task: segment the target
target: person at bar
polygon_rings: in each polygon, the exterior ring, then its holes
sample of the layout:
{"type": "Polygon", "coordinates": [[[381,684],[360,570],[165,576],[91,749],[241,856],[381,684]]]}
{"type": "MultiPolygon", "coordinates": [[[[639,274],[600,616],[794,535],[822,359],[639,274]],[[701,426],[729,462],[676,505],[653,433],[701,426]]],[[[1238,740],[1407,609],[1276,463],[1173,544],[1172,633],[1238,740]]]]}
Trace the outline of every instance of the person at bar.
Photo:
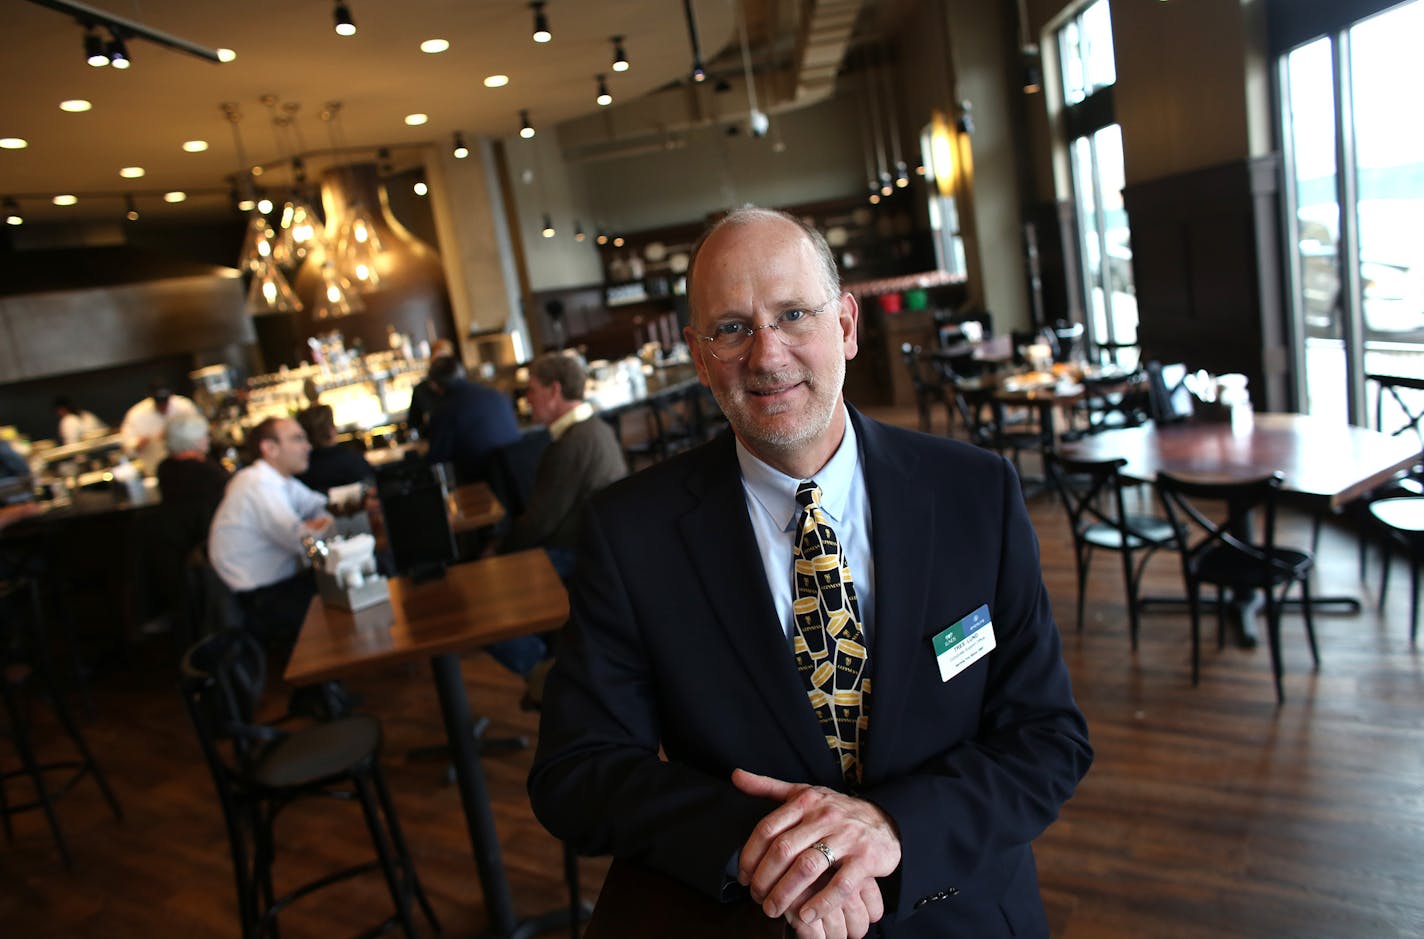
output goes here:
{"type": "Polygon", "coordinates": [[[267,418],[250,431],[249,442],[256,459],[232,477],[212,522],[208,539],[209,559],[221,579],[235,593],[246,627],[272,652],[286,662],[316,588],[310,569],[305,564],[304,536],[323,537],[333,525],[333,516],[326,511],[326,497],[302,484],[295,476],[306,470],[311,447],[301,426],[291,418],[267,418]]]}
{"type": "Polygon", "coordinates": [[[427,370],[427,376],[413,386],[406,421],[408,430],[414,432],[417,437],[428,437],[431,421],[441,399],[439,394],[430,380],[428,372],[438,359],[454,356],[454,347],[450,340],[438,337],[431,346],[430,360],[427,370]]]}
{"type": "Polygon", "coordinates": [[[857,301],[842,289],[825,239],[789,215],[747,207],[715,224],[695,249],[689,276],[690,324],[684,331],[699,373],[729,419],[733,433],[615,484],[590,500],[570,594],[571,614],[544,694],[539,746],[528,783],[533,809],[546,828],[584,854],[608,853],[653,867],[718,900],[748,893],[768,917],[783,917],[802,937],[862,937],[877,923],[883,937],[1048,936],[1031,847],[1070,796],[1092,760],[1085,722],[1073,697],[1018,480],[1004,458],[953,440],[901,430],[867,419],[843,401],[845,362],[857,353],[857,301]]]}
{"type": "Polygon", "coordinates": [[[150,395],[128,409],[120,428],[124,450],[129,457],[142,461],[146,473],[154,474],[158,465],[167,454],[164,433],[168,421],[181,415],[201,416],[195,404],[185,396],[174,394],[168,382],[160,378],[149,382],[150,395]]]}
{"type": "Polygon", "coordinates": [[[316,405],[297,413],[297,420],[304,430],[311,445],[307,469],[298,475],[298,479],[309,488],[320,493],[326,493],[335,487],[366,481],[374,478],[374,471],[361,453],[339,444],[333,409],[327,405],[316,405]]]}
{"type": "Polygon", "coordinates": [[[551,351],[530,363],[527,398],[534,421],[547,427],[553,443],[541,454],[527,508],[513,522],[499,549],[505,552],[544,547],[561,577],[567,579],[573,570],[580,516],[591,494],[628,475],[628,466],[614,430],[604,421],[596,418],[592,405],[583,399],[588,372],[578,356],[551,351]]]}
{"type": "Polygon", "coordinates": [[[90,411],[77,407],[69,397],[61,395],[54,399],[53,406],[58,419],[58,433],[61,445],[65,445],[77,443],[89,437],[100,435],[108,431],[107,425],[90,411]]]}
{"type": "Polygon", "coordinates": [[[432,361],[428,377],[441,399],[431,422],[428,461],[432,464],[453,462],[457,483],[462,484],[488,479],[489,463],[494,451],[519,439],[520,431],[513,405],[508,396],[489,386],[468,380],[462,364],[451,355],[432,361]]]}

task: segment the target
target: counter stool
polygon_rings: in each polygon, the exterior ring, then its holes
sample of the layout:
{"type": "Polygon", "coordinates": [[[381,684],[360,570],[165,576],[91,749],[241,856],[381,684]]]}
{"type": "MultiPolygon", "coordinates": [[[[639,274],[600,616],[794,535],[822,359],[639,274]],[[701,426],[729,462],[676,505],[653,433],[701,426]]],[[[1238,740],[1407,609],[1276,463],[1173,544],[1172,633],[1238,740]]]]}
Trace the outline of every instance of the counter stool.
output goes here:
{"type": "Polygon", "coordinates": [[[417,936],[411,902],[413,896],[436,932],[441,928],[417,876],[378,763],[382,728],[372,716],[356,715],[290,730],[254,721],[265,683],[266,655],[258,643],[242,630],[229,630],[201,640],[186,653],[180,670],[183,696],[216,787],[229,834],[243,938],[277,937],[277,915],[288,906],[323,887],[380,869],[397,910],[365,936],[380,934],[399,924],[408,938],[417,936]],[[377,859],[342,869],[276,896],[272,873],[276,848],[275,823],[278,814],[295,802],[317,795],[359,801],[377,859]]]}
{"type": "Polygon", "coordinates": [[[13,744],[21,762],[21,769],[0,772],[0,815],[7,841],[13,841],[12,816],[27,810],[42,809],[65,868],[73,870],[72,859],[55,810],[55,800],[69,792],[85,775],[92,775],[117,819],[122,819],[123,812],[101,768],[94,758],[67,705],[63,691],[56,682],[44,636],[39,582],[31,577],[0,583],[0,695],[13,744]],[[76,759],[41,763],[36,757],[31,736],[30,690],[46,699],[80,757],[76,759]],[[10,803],[6,781],[23,776],[28,778],[36,796],[31,801],[10,803]],[[46,773],[71,772],[68,779],[55,788],[46,780],[46,773]]]}

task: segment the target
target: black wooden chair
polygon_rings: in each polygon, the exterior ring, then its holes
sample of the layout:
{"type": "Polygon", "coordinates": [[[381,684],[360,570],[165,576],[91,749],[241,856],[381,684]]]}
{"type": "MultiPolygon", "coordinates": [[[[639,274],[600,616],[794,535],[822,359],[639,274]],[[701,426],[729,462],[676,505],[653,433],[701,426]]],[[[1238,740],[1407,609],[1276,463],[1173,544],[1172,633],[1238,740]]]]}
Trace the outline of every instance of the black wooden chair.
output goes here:
{"type": "Polygon", "coordinates": [[[937,404],[944,408],[946,417],[946,432],[952,429],[954,421],[954,407],[951,393],[947,388],[942,376],[924,354],[920,346],[905,341],[901,347],[902,357],[912,382],[919,419],[919,429],[928,434],[932,428],[932,411],[937,404]]]}
{"type": "MultiPolygon", "coordinates": [[[[1417,641],[1419,607],[1420,567],[1424,559],[1424,497],[1417,495],[1403,495],[1394,497],[1377,499],[1369,504],[1369,511],[1374,522],[1386,535],[1390,543],[1402,549],[1409,564],[1411,577],[1410,638],[1411,644],[1417,641]]],[[[1391,564],[1391,552],[1386,548],[1382,563],[1379,603],[1383,607],[1388,586],[1388,576],[1391,564]]]]}
{"type": "Polygon", "coordinates": [[[1176,533],[1169,520],[1153,515],[1129,513],[1126,507],[1123,479],[1119,473],[1126,459],[1095,461],[1076,460],[1052,453],[1045,455],[1045,471],[1067,512],[1073,538],[1078,590],[1077,611],[1077,630],[1083,629],[1085,593],[1090,563],[1094,549],[1116,552],[1121,556],[1126,593],[1131,649],[1137,650],[1141,606],[1139,594],[1140,581],[1147,562],[1157,550],[1176,548],[1176,533]]]}
{"type": "Polygon", "coordinates": [[[1192,625],[1192,684],[1198,683],[1200,652],[1199,628],[1201,587],[1205,584],[1217,587],[1218,647],[1224,644],[1225,601],[1228,591],[1237,598],[1259,590],[1263,596],[1269,646],[1278,703],[1284,701],[1280,622],[1286,594],[1293,585],[1300,584],[1306,632],[1313,661],[1318,669],[1319,657],[1312,619],[1309,580],[1314,560],[1308,552],[1282,547],[1275,542],[1277,506],[1283,478],[1279,472],[1264,477],[1240,482],[1214,482],[1191,480],[1164,473],[1157,474],[1157,489],[1181,548],[1181,555],[1192,625]],[[1227,518],[1218,521],[1201,506],[1201,502],[1225,502],[1227,518]],[[1252,537],[1252,515],[1259,515],[1260,538],[1252,537]]]}
{"type": "Polygon", "coordinates": [[[117,819],[124,818],[120,804],[73,717],[53,669],[47,641],[40,583],[34,578],[19,576],[0,582],[0,699],[8,726],[8,733],[20,762],[20,768],[0,772],[0,816],[7,841],[13,841],[13,815],[37,809],[43,812],[64,866],[72,870],[72,859],[57,814],[54,801],[68,793],[84,776],[92,776],[117,819]],[[42,762],[37,758],[31,736],[31,701],[45,699],[78,754],[78,759],[42,762]],[[22,802],[11,802],[7,792],[6,781],[26,776],[35,798],[22,802]],[[67,779],[57,785],[49,781],[50,774],[67,773],[67,779]]]}
{"type": "Polygon", "coordinates": [[[1193,398],[1186,386],[1188,370],[1184,363],[1164,364],[1154,360],[1146,364],[1145,369],[1147,380],[1147,400],[1149,415],[1156,424],[1161,425],[1185,420],[1193,416],[1194,411],[1193,398]]]}
{"type": "Polygon", "coordinates": [[[408,937],[417,936],[411,900],[416,899],[436,932],[439,924],[420,884],[379,766],[381,727],[375,718],[357,715],[291,729],[256,721],[265,683],[266,652],[242,630],[231,630],[205,638],[188,650],[181,667],[181,690],[218,794],[228,832],[243,938],[277,937],[277,915],[291,904],[326,886],[380,869],[396,908],[394,915],[364,935],[375,935],[399,925],[408,937]],[[280,813],[299,800],[320,796],[359,801],[377,859],[336,871],[280,895],[274,890],[273,869],[276,850],[275,823],[280,813]]]}

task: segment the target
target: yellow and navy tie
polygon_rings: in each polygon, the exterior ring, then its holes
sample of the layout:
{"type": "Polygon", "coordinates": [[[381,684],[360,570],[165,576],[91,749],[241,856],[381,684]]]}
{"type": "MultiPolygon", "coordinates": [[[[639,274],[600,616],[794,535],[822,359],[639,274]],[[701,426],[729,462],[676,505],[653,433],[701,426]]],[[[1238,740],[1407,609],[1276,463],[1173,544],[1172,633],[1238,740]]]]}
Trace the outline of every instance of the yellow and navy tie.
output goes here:
{"type": "Polygon", "coordinates": [[[822,491],[813,480],[800,483],[795,497],[800,508],[794,553],[793,648],[796,664],[830,749],[838,756],[844,780],[854,787],[861,782],[861,757],[868,724],[868,699],[872,687],[868,675],[868,656],[853,579],[837,538],[820,506],[822,491]]]}

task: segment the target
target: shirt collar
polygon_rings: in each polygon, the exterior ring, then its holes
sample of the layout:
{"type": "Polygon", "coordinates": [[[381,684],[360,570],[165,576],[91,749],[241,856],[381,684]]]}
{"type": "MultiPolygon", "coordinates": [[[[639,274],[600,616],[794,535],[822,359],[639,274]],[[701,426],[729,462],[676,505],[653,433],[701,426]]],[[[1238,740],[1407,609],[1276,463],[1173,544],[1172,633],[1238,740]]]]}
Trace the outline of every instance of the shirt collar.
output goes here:
{"type": "MultiPolygon", "coordinates": [[[[745,486],[757,503],[787,531],[792,530],[800,510],[794,497],[801,481],[783,473],[760,460],[736,440],[736,453],[745,486]]],[[[844,423],[845,431],[841,443],[828,461],[813,477],[822,490],[821,508],[834,523],[841,520],[846,508],[859,457],[856,434],[847,412],[844,423]]]]}
{"type": "Polygon", "coordinates": [[[566,431],[574,425],[593,416],[594,412],[592,405],[586,401],[581,401],[573,408],[549,424],[548,430],[552,439],[556,441],[560,439],[566,431]]]}

